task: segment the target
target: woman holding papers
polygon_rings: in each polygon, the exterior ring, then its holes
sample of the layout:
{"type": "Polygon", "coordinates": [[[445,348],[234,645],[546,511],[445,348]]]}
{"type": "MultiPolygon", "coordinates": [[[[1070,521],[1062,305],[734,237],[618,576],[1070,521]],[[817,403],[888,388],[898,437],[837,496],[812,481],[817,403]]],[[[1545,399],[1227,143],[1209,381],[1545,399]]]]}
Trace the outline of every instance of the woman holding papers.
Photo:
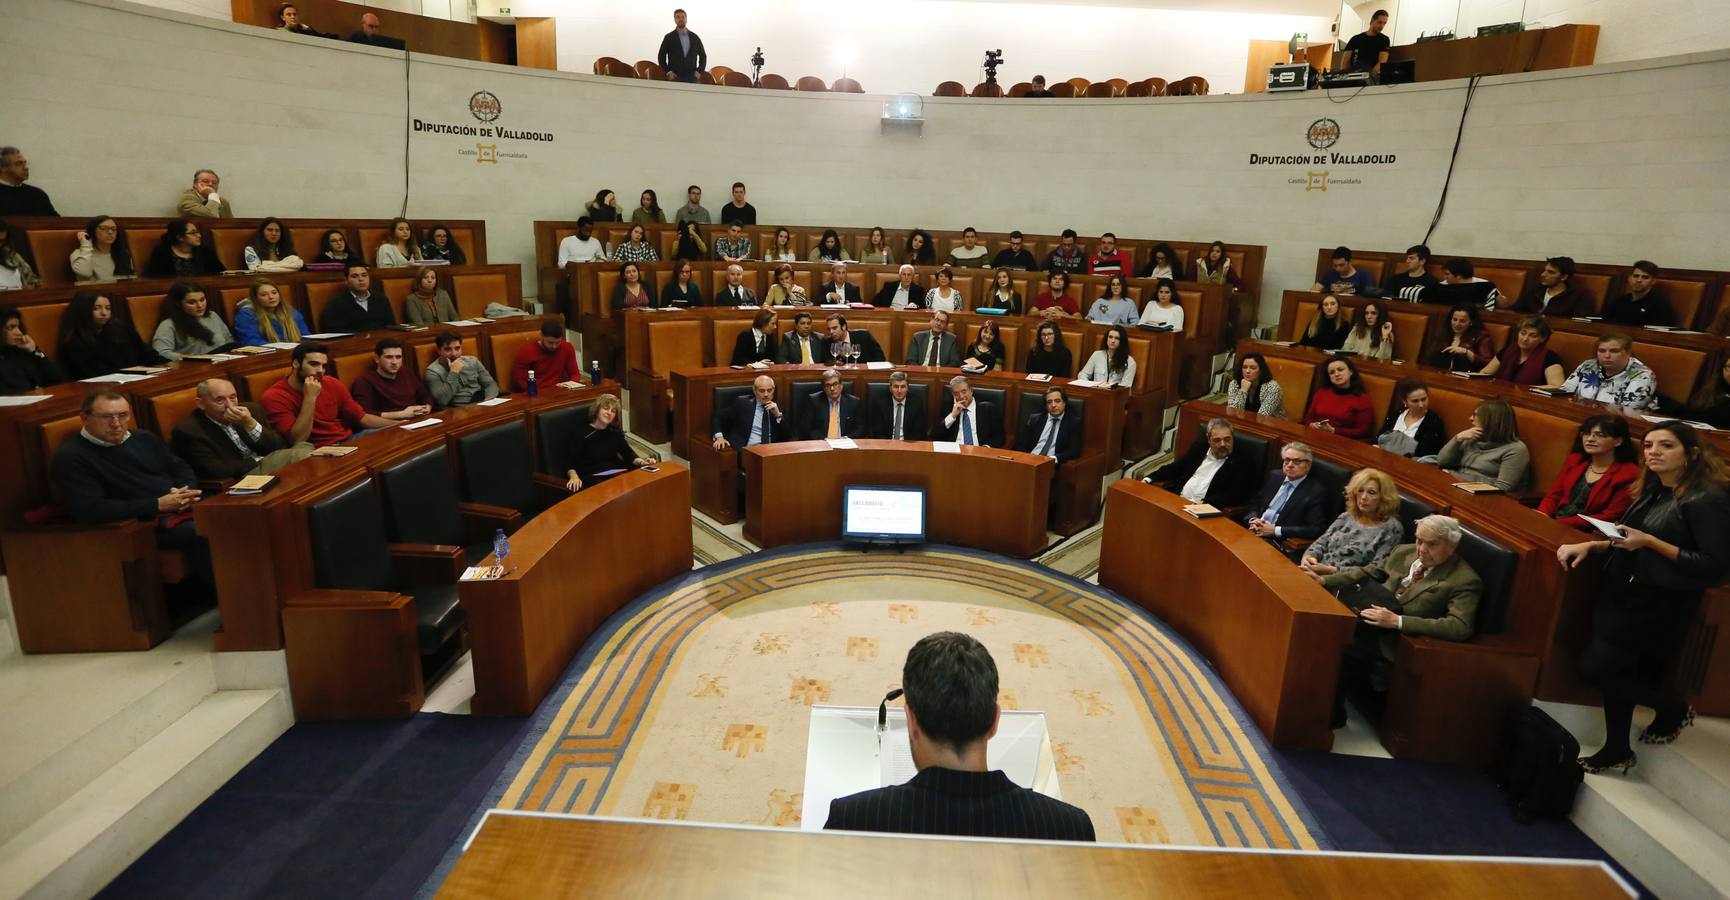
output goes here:
{"type": "Polygon", "coordinates": [[[651,461],[634,455],[624,434],[620,420],[620,402],[614,395],[604,394],[591,405],[589,426],[576,437],[567,468],[567,488],[574,492],[635,468],[649,465],[651,461]]]}

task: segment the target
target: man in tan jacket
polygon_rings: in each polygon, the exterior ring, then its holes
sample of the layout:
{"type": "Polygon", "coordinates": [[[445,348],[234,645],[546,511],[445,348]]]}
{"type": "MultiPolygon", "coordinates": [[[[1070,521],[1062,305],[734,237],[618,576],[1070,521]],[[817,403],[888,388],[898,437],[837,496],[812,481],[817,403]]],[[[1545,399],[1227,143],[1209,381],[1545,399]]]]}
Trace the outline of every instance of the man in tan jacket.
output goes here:
{"type": "Polygon", "coordinates": [[[233,218],[234,214],[227,199],[218,194],[220,178],[213,170],[201,169],[195,173],[193,185],[179,196],[176,214],[186,217],[233,218]]]}

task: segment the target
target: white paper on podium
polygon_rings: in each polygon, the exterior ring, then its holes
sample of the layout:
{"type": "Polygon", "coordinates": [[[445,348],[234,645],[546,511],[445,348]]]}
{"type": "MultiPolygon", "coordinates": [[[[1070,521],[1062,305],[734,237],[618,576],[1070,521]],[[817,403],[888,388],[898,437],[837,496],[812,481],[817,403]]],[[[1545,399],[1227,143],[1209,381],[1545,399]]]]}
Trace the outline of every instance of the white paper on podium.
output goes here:
{"type": "MultiPolygon", "coordinates": [[[[802,830],[821,831],[833,799],[888,785],[904,783],[914,775],[903,709],[890,709],[880,755],[875,707],[816,706],[812,707],[806,764],[801,825],[802,830]]],[[[986,747],[989,767],[1002,770],[1014,783],[1057,799],[1061,797],[1043,711],[1002,711],[998,731],[986,747]]]]}

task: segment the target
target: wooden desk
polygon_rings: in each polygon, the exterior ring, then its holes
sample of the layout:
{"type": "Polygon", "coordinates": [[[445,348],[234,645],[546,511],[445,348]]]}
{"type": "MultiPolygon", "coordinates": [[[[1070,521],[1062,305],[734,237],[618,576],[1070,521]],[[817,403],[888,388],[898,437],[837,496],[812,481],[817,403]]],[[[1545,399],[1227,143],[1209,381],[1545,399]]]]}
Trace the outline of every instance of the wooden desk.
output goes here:
{"type": "Polygon", "coordinates": [[[857,450],[833,450],[822,440],[755,446],[745,450],[746,499],[745,538],[765,548],[817,540],[834,540],[841,536],[843,487],[850,484],[924,487],[927,540],[934,542],[967,546],[1027,559],[1046,549],[1046,513],[1056,464],[1049,458],[994,448],[964,447],[956,454],[934,452],[930,442],[859,440],[857,450]]]}
{"type": "Polygon", "coordinates": [[[1416,62],[1415,79],[1420,82],[1465,78],[1475,74],[1508,74],[1591,65],[1594,61],[1600,26],[1588,24],[1571,24],[1518,32],[1396,46],[1389,49],[1389,62],[1411,60],[1416,62]]]}
{"type": "Polygon", "coordinates": [[[1053,897],[1206,898],[1343,896],[1355,894],[1388,896],[1626,898],[1635,894],[1602,862],[1583,860],[1517,861],[1463,857],[1408,857],[1370,854],[1266,853],[1047,842],[917,838],[885,834],[807,833],[798,830],[511,814],[492,810],[438,893],[442,898],[551,897],[589,898],[700,897],[804,898],[845,886],[844,895],[855,897],[982,897],[1041,900],[1053,897]]]}
{"type": "Polygon", "coordinates": [[[541,513],[512,535],[511,570],[501,580],[462,582],[458,590],[467,613],[475,676],[474,714],[529,716],[596,628],[622,606],[656,585],[691,569],[690,471],[663,461],[659,472],[631,471],[580,492],[541,513]]]}

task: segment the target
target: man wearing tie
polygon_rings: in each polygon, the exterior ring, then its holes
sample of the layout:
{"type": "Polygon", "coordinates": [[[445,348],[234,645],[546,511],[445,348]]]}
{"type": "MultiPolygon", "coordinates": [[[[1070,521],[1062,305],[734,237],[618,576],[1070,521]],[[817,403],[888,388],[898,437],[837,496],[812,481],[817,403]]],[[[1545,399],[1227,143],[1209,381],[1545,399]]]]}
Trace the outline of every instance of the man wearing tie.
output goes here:
{"type": "Polygon", "coordinates": [[[916,334],[911,338],[905,360],[905,365],[941,366],[954,368],[960,366],[961,360],[956,337],[947,330],[948,312],[934,309],[931,316],[929,329],[916,334]]]}
{"type": "Polygon", "coordinates": [[[813,333],[812,318],[809,312],[801,311],[795,314],[795,330],[782,338],[776,361],[785,364],[808,365],[820,363],[828,352],[828,341],[820,342],[818,336],[813,333]]]}
{"type": "Polygon", "coordinates": [[[1312,462],[1312,452],[1305,444],[1294,442],[1286,445],[1281,452],[1281,470],[1270,474],[1261,491],[1251,503],[1247,525],[1251,532],[1272,542],[1285,538],[1314,539],[1319,536],[1329,521],[1326,507],[1326,489],[1318,480],[1309,478],[1312,462]]]}
{"type": "Polygon", "coordinates": [[[940,440],[968,445],[998,447],[1003,444],[1003,429],[1001,416],[995,404],[982,400],[975,400],[969,381],[963,376],[957,376],[949,382],[954,402],[951,412],[944,418],[940,432],[940,440]]]}
{"type": "Polygon", "coordinates": [[[1032,414],[1021,428],[1015,449],[1054,459],[1059,465],[1078,458],[1082,445],[1082,430],[1079,414],[1067,414],[1067,394],[1059,386],[1049,386],[1044,394],[1045,412],[1032,414]]]}
{"type": "Polygon", "coordinates": [[[757,299],[753,290],[743,284],[744,270],[739,264],[735,263],[728,266],[726,272],[727,283],[716,296],[714,306],[757,306],[757,299]]]}
{"type": "Polygon", "coordinates": [[[861,302],[860,287],[848,282],[846,276],[847,268],[845,263],[839,262],[832,265],[831,279],[819,287],[815,295],[819,304],[852,304],[861,302]]]}
{"type": "Polygon", "coordinates": [[[806,397],[801,438],[805,440],[830,440],[861,437],[859,401],[851,395],[844,393],[841,376],[835,368],[824,369],[822,377],[822,391],[806,397]]]}
{"type": "Polygon", "coordinates": [[[742,366],[757,362],[772,363],[775,355],[772,325],[777,315],[770,309],[762,309],[754,317],[752,327],[741,332],[737,337],[730,364],[734,366],[742,366]]]}
{"type": "Polygon", "coordinates": [[[768,375],[760,375],[753,383],[753,395],[735,397],[731,404],[717,411],[711,446],[718,451],[783,441],[788,439],[782,413],[774,399],[775,383],[768,375]]]}
{"type": "MultiPolygon", "coordinates": [[[[866,329],[854,330],[849,329],[846,317],[838,312],[830,314],[827,318],[828,347],[824,348],[826,353],[837,344],[845,345],[850,344],[860,349],[860,360],[866,362],[881,362],[887,360],[884,352],[872,334],[866,329]]],[[[820,341],[819,346],[824,347],[824,343],[820,341]]]]}
{"type": "Polygon", "coordinates": [[[927,439],[928,429],[924,391],[911,391],[906,372],[896,371],[890,375],[888,395],[874,398],[867,417],[867,437],[879,439],[923,441],[927,439]]]}

